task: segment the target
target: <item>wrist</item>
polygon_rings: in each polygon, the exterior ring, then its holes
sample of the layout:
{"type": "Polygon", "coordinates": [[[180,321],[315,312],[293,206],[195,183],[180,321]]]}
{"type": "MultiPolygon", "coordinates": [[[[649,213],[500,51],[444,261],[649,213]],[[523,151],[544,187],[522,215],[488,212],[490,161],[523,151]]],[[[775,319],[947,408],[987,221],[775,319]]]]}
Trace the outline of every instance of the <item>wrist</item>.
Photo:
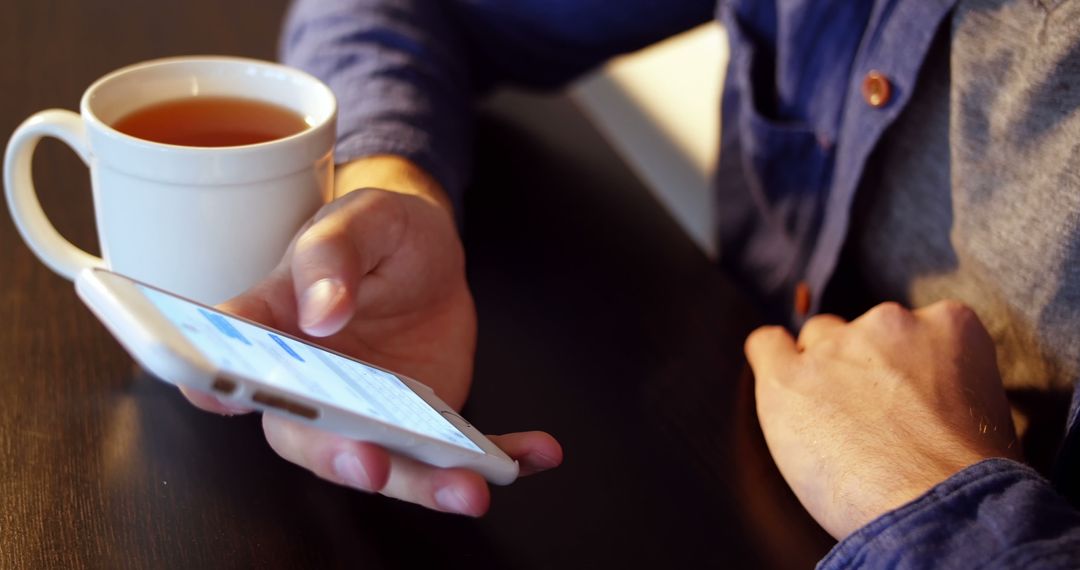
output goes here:
{"type": "Polygon", "coordinates": [[[336,166],[334,195],[335,199],[353,191],[365,188],[374,188],[418,197],[443,210],[453,218],[453,206],[449,196],[441,186],[429,173],[408,159],[395,155],[376,155],[356,159],[336,166]]]}
{"type": "Polygon", "coordinates": [[[852,508],[846,521],[837,525],[837,532],[830,531],[838,540],[842,540],[851,533],[888,512],[899,509],[917,500],[942,483],[967,468],[988,458],[981,455],[958,452],[956,457],[946,458],[920,457],[909,457],[905,466],[894,469],[886,476],[882,476],[882,485],[865,487],[866,495],[861,497],[862,508],[852,508]]]}
{"type": "MultiPolygon", "coordinates": [[[[975,549],[953,548],[927,548],[929,537],[948,537],[948,541],[939,544],[962,544],[970,541],[973,534],[994,529],[1009,529],[1009,525],[986,526],[985,522],[999,522],[1007,517],[1016,517],[1019,504],[1031,508],[1062,500],[1049,483],[1030,468],[1012,459],[994,457],[968,466],[913,500],[870,521],[842,539],[817,566],[824,569],[853,568],[869,560],[889,559],[898,567],[924,567],[947,566],[943,558],[951,553],[961,557],[955,567],[986,567],[1002,549],[1012,546],[1004,535],[998,535],[999,542],[975,549]],[[1022,502],[1015,499],[1017,495],[1027,497],[1022,502]]],[[[1026,527],[1013,525],[1017,529],[1026,527]]]]}

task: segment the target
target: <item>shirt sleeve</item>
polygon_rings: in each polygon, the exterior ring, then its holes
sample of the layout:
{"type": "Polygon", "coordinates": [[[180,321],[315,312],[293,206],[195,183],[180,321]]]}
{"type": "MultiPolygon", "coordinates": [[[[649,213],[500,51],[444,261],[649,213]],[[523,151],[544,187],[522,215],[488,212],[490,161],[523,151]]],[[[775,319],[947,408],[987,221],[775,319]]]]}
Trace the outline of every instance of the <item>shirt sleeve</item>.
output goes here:
{"type": "Polygon", "coordinates": [[[978,568],[1071,569],[1080,568],[1080,514],[1040,476],[1027,466],[1007,459],[989,459],[963,470],[908,505],[880,517],[839,543],[819,565],[818,569],[865,568],[928,568],[959,569],[978,568]]]}
{"type": "Polygon", "coordinates": [[[532,87],[556,87],[618,53],[629,52],[711,18],[715,0],[448,0],[296,0],[288,13],[281,43],[281,57],[285,63],[308,71],[327,83],[338,98],[338,141],[335,158],[338,163],[373,154],[396,154],[411,159],[432,174],[458,203],[466,180],[470,151],[470,128],[474,95],[502,81],[532,87]]]}

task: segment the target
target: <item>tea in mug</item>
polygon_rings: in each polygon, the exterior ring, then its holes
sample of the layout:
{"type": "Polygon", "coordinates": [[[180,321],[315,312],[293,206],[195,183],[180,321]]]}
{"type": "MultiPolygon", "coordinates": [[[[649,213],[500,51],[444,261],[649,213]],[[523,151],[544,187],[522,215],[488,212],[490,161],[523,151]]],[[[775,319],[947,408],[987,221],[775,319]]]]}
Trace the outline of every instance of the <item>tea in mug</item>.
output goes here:
{"type": "Polygon", "coordinates": [[[257,144],[287,137],[305,130],[308,126],[303,117],[292,110],[265,102],[242,98],[201,96],[172,100],[147,106],[125,115],[112,125],[114,129],[137,138],[165,144],[199,147],[221,147],[257,144]]]}

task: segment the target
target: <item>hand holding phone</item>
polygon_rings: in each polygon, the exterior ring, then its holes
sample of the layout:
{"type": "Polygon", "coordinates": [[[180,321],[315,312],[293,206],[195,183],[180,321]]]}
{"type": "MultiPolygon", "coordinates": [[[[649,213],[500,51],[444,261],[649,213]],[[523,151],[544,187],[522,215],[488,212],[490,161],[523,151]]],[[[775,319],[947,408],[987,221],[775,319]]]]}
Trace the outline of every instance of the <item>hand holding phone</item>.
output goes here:
{"type": "MultiPolygon", "coordinates": [[[[361,158],[335,170],[336,199],[321,208],[291,243],[279,265],[264,281],[221,306],[228,312],[306,338],[317,338],[320,345],[426,382],[455,410],[463,404],[470,388],[476,333],[476,313],[465,274],[464,253],[445,194],[423,170],[402,159],[386,156],[361,158]]],[[[331,461],[345,451],[359,460],[374,484],[358,488],[380,490],[384,494],[431,508],[476,515],[486,510],[490,495],[485,479],[470,470],[433,468],[371,445],[308,427],[272,414],[262,416],[267,439],[281,456],[330,480],[342,481],[331,461]],[[448,504],[440,498],[466,498],[467,508],[448,504]]],[[[496,442],[519,463],[522,474],[558,466],[563,452],[550,435],[532,432],[505,436],[496,442]]]]}
{"type": "Polygon", "coordinates": [[[476,515],[486,510],[486,493],[476,496],[474,474],[460,469],[436,469],[430,466],[469,469],[496,483],[510,483],[519,471],[511,456],[526,458],[553,442],[545,433],[519,434],[496,439],[510,451],[510,457],[481,434],[425,386],[410,379],[321,348],[296,338],[179,298],[107,271],[93,270],[82,273],[77,282],[79,294],[140,363],[160,377],[179,385],[216,394],[226,402],[266,410],[267,437],[278,452],[327,478],[375,490],[437,508],[476,515]],[[362,440],[390,448],[395,453],[388,456],[378,447],[353,441],[362,440]],[[303,441],[305,446],[297,448],[292,444],[303,441]]]}

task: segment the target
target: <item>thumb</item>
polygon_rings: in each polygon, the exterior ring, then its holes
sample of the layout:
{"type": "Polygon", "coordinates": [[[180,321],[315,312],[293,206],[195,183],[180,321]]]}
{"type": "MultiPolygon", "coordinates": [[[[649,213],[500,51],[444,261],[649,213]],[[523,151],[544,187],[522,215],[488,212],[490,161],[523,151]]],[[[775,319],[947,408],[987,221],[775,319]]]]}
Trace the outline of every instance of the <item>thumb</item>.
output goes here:
{"type": "Polygon", "coordinates": [[[294,245],[291,262],[292,284],[294,289],[300,330],[311,336],[325,337],[336,333],[346,325],[355,313],[357,294],[361,281],[368,277],[398,249],[404,231],[405,211],[391,193],[371,189],[353,192],[332,203],[327,212],[298,237],[294,245]]]}
{"type": "Polygon", "coordinates": [[[263,280],[244,292],[220,304],[216,308],[226,313],[295,335],[300,332],[296,325],[297,319],[297,310],[292,280],[285,266],[281,265],[263,280]]]}

